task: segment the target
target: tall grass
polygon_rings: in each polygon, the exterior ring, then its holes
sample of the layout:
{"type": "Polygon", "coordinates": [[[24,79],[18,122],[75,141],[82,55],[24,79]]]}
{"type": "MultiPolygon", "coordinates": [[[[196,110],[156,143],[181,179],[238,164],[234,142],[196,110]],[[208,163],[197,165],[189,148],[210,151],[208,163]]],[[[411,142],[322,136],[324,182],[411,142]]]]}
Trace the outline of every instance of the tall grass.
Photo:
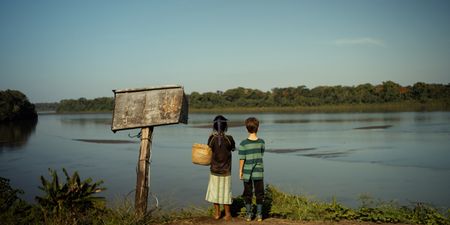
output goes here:
{"type": "Polygon", "coordinates": [[[120,199],[115,202],[102,217],[102,221],[104,225],[149,225],[158,224],[171,223],[175,222],[179,220],[184,220],[197,217],[210,215],[209,209],[203,208],[193,208],[174,210],[163,210],[160,208],[153,208],[146,213],[145,215],[141,216],[137,215],[134,210],[134,203],[133,199],[129,198],[125,198],[121,200],[120,199]]]}
{"type": "Polygon", "coordinates": [[[330,202],[322,202],[309,199],[303,196],[287,194],[272,186],[266,187],[266,202],[269,212],[268,216],[284,218],[295,220],[331,220],[335,221],[344,220],[348,220],[367,221],[381,223],[397,223],[420,224],[450,224],[450,210],[437,209],[428,204],[420,203],[408,206],[401,206],[394,202],[389,202],[377,201],[367,197],[361,198],[361,207],[354,209],[346,207],[339,203],[334,199],[330,202]]]}

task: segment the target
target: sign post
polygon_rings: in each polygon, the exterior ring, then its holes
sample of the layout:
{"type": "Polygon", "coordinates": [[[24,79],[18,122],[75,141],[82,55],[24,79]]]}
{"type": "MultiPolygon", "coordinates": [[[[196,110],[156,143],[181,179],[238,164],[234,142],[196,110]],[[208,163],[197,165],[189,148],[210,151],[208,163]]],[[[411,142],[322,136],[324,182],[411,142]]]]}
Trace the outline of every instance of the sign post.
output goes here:
{"type": "Polygon", "coordinates": [[[149,160],[150,156],[151,150],[152,137],[153,127],[146,127],[141,129],[141,139],[139,156],[137,174],[136,190],[135,199],[135,204],[136,212],[141,215],[147,210],[147,204],[149,188],[150,172],[149,160]]]}
{"type": "Polygon", "coordinates": [[[111,130],[115,132],[119,130],[141,128],[141,139],[139,156],[137,168],[137,177],[135,197],[135,210],[138,215],[144,215],[147,210],[148,195],[150,182],[150,159],[153,130],[155,126],[167,125],[181,123],[187,123],[188,105],[184,91],[182,86],[169,85],[171,86],[166,86],[150,88],[114,90],[114,105],[113,118],[111,130]]]}

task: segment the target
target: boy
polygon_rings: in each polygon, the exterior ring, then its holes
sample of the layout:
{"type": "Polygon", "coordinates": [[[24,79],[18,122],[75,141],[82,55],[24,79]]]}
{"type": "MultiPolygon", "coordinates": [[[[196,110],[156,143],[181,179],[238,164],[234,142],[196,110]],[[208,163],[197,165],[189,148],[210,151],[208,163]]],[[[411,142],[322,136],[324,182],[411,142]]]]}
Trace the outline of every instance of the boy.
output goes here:
{"type": "Polygon", "coordinates": [[[248,133],[248,138],[242,141],[239,147],[240,169],[239,168],[240,175],[240,179],[244,181],[244,191],[243,196],[245,201],[247,214],[246,219],[247,221],[251,221],[252,217],[252,209],[253,185],[255,190],[257,213],[256,217],[257,221],[262,221],[262,207],[264,195],[264,191],[263,174],[264,170],[263,163],[263,156],[265,148],[265,144],[264,140],[257,137],[257,133],[259,125],[259,121],[253,117],[245,119],[245,123],[248,133]]]}

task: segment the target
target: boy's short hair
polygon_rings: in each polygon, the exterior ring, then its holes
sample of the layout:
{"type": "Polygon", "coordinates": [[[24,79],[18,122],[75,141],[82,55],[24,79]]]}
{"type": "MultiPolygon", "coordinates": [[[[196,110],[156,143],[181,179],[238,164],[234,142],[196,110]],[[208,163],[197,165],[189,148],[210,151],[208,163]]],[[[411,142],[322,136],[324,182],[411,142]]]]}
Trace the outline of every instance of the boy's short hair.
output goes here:
{"type": "Polygon", "coordinates": [[[259,120],[254,117],[250,117],[245,120],[245,124],[248,132],[251,133],[257,133],[259,125],[259,120]]]}

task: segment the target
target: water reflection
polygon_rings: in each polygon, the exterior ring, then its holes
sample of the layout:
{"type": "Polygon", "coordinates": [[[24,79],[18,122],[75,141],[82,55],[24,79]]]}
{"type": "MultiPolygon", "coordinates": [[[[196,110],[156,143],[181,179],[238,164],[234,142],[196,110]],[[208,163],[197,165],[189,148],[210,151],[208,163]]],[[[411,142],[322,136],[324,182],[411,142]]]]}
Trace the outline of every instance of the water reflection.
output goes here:
{"type": "Polygon", "coordinates": [[[266,149],[265,152],[275,153],[279,154],[288,153],[299,152],[315,150],[318,148],[289,148],[287,149],[266,149]]]}
{"type": "Polygon", "coordinates": [[[17,121],[11,122],[4,122],[0,123],[0,151],[2,151],[6,148],[7,149],[18,149],[26,144],[30,136],[34,133],[38,120],[34,120],[17,121]]]}
{"type": "MultiPolygon", "coordinates": [[[[188,124],[192,124],[192,126],[190,127],[197,128],[205,128],[212,129],[212,123],[196,122],[191,122],[188,124]]],[[[240,127],[245,126],[244,122],[230,121],[227,123],[229,128],[234,127],[240,127]]]]}
{"type": "Polygon", "coordinates": [[[347,156],[354,152],[358,151],[358,149],[338,150],[327,150],[315,148],[314,147],[312,148],[298,148],[276,149],[266,149],[265,153],[266,152],[279,154],[294,153],[298,153],[297,156],[301,156],[317,158],[326,159],[342,157],[347,156]]]}
{"type": "Polygon", "coordinates": [[[62,120],[61,118],[61,123],[68,125],[82,125],[80,126],[93,124],[102,125],[110,125],[112,122],[113,121],[109,118],[63,118],[62,120]]]}
{"type": "Polygon", "coordinates": [[[386,118],[341,118],[321,119],[277,119],[272,122],[282,124],[289,123],[338,123],[359,122],[394,122],[399,121],[402,119],[395,117],[388,118],[390,117],[386,118]]]}
{"type": "Polygon", "coordinates": [[[299,156],[313,157],[316,158],[326,159],[342,157],[350,155],[353,152],[358,151],[355,149],[348,149],[350,150],[342,151],[328,152],[324,152],[305,154],[299,154],[299,156]]]}
{"type": "Polygon", "coordinates": [[[106,139],[73,139],[71,140],[77,141],[90,143],[103,144],[124,144],[135,143],[139,143],[139,141],[129,140],[124,140],[106,139]]]}
{"type": "Polygon", "coordinates": [[[379,125],[375,126],[367,126],[354,128],[354,129],[359,130],[363,130],[378,129],[386,129],[392,127],[392,125],[379,125]]]}

